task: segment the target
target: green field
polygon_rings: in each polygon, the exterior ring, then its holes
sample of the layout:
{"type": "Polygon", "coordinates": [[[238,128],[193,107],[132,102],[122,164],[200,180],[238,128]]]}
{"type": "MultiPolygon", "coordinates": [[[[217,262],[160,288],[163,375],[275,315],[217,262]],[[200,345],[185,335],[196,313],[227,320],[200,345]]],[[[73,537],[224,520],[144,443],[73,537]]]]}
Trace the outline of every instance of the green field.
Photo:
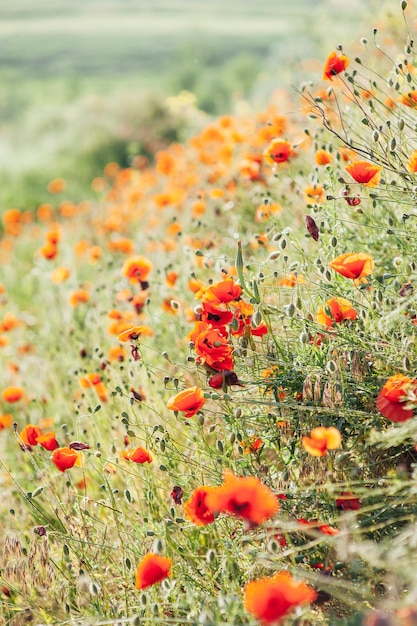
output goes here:
{"type": "Polygon", "coordinates": [[[127,164],[130,155],[136,152],[150,153],[146,142],[155,117],[160,120],[155,129],[157,143],[165,144],[183,137],[185,121],[175,119],[164,109],[163,98],[187,90],[196,95],[196,107],[210,114],[225,113],[232,110],[236,101],[256,93],[260,107],[276,87],[290,84],[298,63],[306,59],[324,56],[323,46],[334,47],[340,37],[346,37],[368,13],[372,1],[343,3],[329,0],[317,3],[310,0],[264,0],[255,4],[247,0],[224,3],[219,1],[138,1],[126,0],[102,2],[97,0],[67,2],[17,0],[12,3],[1,3],[0,11],[0,210],[16,205],[32,207],[46,198],[45,186],[50,177],[63,176],[71,181],[68,192],[74,199],[86,195],[92,177],[100,174],[103,166],[109,159],[127,164]],[[141,129],[147,127],[145,140],[141,129]],[[342,19],[332,20],[335,13],[342,19]]]}

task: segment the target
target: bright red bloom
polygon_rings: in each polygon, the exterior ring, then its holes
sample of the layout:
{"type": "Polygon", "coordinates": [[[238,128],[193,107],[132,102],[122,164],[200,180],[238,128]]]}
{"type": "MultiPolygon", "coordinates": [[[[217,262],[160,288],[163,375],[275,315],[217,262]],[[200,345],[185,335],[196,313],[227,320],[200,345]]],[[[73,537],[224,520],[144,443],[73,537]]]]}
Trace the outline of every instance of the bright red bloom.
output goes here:
{"type": "Polygon", "coordinates": [[[171,575],[170,568],[171,570],[172,563],[170,558],[151,553],[149,553],[142,559],[137,568],[135,580],[135,585],[137,589],[141,590],[159,582],[171,575]]]}
{"type": "Polygon", "coordinates": [[[269,145],[264,152],[264,156],[269,163],[273,165],[273,164],[286,162],[288,160],[293,156],[296,156],[292,146],[288,141],[280,139],[273,139],[269,145]]]}
{"type": "Polygon", "coordinates": [[[211,489],[206,498],[206,503],[209,509],[215,512],[222,512],[239,517],[255,525],[262,523],[276,514],[279,508],[279,504],[277,499],[271,490],[254,476],[244,477],[235,476],[232,472],[226,471],[224,475],[224,481],[223,485],[211,489]]]}
{"type": "Polygon", "coordinates": [[[329,262],[329,267],[330,267],[343,276],[347,278],[357,280],[369,275],[374,271],[374,261],[371,255],[362,252],[360,253],[346,253],[341,255],[329,262]]]}
{"type": "Polygon", "coordinates": [[[52,451],[59,447],[59,444],[55,436],[55,432],[52,431],[41,435],[36,438],[36,443],[40,445],[45,449],[49,451],[52,451]]]}
{"type": "Polygon", "coordinates": [[[317,321],[322,325],[330,327],[337,323],[347,320],[355,320],[357,317],[357,313],[348,299],[337,297],[326,300],[326,304],[329,309],[331,314],[329,315],[325,312],[324,307],[319,307],[317,314],[317,321]]]}
{"type": "Polygon", "coordinates": [[[264,578],[248,583],[245,588],[244,593],[245,608],[251,613],[264,625],[274,624],[289,613],[294,608],[301,605],[313,602],[317,596],[317,592],[304,583],[296,581],[288,572],[282,571],[269,578],[264,578]]]}
{"type": "Polygon", "coordinates": [[[184,416],[188,418],[196,414],[204,405],[206,401],[202,391],[197,385],[186,389],[171,397],[167,403],[167,408],[174,411],[184,412],[184,416]]]}
{"type": "Polygon", "coordinates": [[[199,321],[195,327],[194,331],[188,336],[194,343],[194,349],[198,357],[198,362],[206,364],[213,369],[218,371],[223,370],[234,370],[234,363],[232,355],[234,347],[230,345],[227,339],[227,333],[222,327],[218,328],[214,328],[199,321]]]}
{"type": "Polygon", "coordinates": [[[336,75],[346,70],[350,62],[349,58],[343,54],[339,55],[335,52],[332,52],[326,59],[323,71],[323,80],[331,80],[336,75]]]}
{"type": "Polygon", "coordinates": [[[222,303],[228,303],[235,300],[239,300],[242,293],[242,287],[238,284],[234,282],[233,278],[229,278],[214,284],[205,289],[202,299],[202,302],[208,302],[214,305],[222,303]]]}
{"type": "Polygon", "coordinates": [[[206,504],[207,495],[215,488],[206,486],[202,486],[194,490],[189,500],[184,505],[184,516],[198,526],[204,526],[215,521],[214,512],[206,504]]]}
{"type": "Polygon", "coordinates": [[[334,427],[318,427],[311,430],[310,437],[304,436],[302,438],[302,446],[311,456],[324,456],[327,454],[327,450],[339,448],[341,443],[341,435],[338,429],[334,427]]]}
{"type": "Polygon", "coordinates": [[[126,450],[121,453],[122,458],[126,459],[139,464],[148,463],[152,462],[152,457],[150,453],[143,447],[140,446],[133,450],[126,450]]]}
{"type": "Polygon", "coordinates": [[[381,167],[369,162],[365,161],[355,161],[347,165],[345,169],[352,177],[355,181],[366,186],[371,187],[376,187],[380,181],[380,177],[381,167]]]}
{"type": "Polygon", "coordinates": [[[397,374],[392,376],[388,379],[379,393],[376,402],[376,406],[383,416],[394,422],[403,422],[412,418],[414,413],[413,408],[410,408],[409,403],[417,405],[417,380],[413,380],[401,374],[397,374]]]}
{"type": "Polygon", "coordinates": [[[20,434],[20,438],[26,446],[36,446],[38,442],[37,439],[42,436],[42,432],[40,428],[31,424],[27,424],[23,429],[20,434]]]}
{"type": "Polygon", "coordinates": [[[80,465],[80,456],[78,452],[68,447],[62,447],[54,450],[52,454],[51,460],[56,466],[59,471],[64,472],[68,469],[72,468],[75,464],[80,465]]]}

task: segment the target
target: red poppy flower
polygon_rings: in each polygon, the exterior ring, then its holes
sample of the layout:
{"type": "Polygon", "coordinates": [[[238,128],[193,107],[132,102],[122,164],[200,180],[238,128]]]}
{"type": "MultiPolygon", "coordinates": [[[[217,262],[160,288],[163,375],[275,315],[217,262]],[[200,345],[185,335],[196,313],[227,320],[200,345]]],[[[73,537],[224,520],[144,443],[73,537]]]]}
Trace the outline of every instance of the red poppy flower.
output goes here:
{"type": "Polygon", "coordinates": [[[381,175],[380,174],[382,168],[372,163],[365,161],[355,161],[347,165],[345,169],[352,177],[355,181],[368,187],[375,187],[379,184],[381,175]]]}
{"type": "Polygon", "coordinates": [[[288,141],[280,139],[273,139],[264,152],[264,156],[267,161],[271,164],[283,163],[290,159],[295,153],[292,146],[288,141]]]}
{"type": "Polygon", "coordinates": [[[304,436],[302,438],[302,446],[311,456],[324,456],[327,454],[327,450],[339,448],[341,443],[341,435],[338,429],[334,427],[324,428],[326,427],[318,427],[311,430],[310,437],[304,436]]]}
{"type": "Polygon", "coordinates": [[[204,405],[206,401],[202,391],[197,385],[186,389],[171,397],[167,403],[167,408],[174,411],[184,412],[184,416],[188,418],[196,414],[204,405]]]}
{"type": "Polygon", "coordinates": [[[409,407],[410,403],[417,405],[417,380],[413,380],[401,374],[397,374],[392,376],[388,379],[379,393],[376,402],[376,406],[383,416],[394,422],[403,422],[412,418],[414,413],[412,408],[409,407]]]}
{"type": "Polygon", "coordinates": [[[184,516],[198,526],[205,526],[215,521],[214,513],[207,505],[206,501],[207,499],[207,495],[215,488],[206,486],[196,488],[190,498],[184,505],[184,516]]]}
{"type": "Polygon", "coordinates": [[[171,574],[170,570],[172,565],[171,559],[167,557],[163,557],[157,554],[149,553],[142,560],[139,564],[136,571],[135,584],[136,588],[140,590],[155,584],[170,576],[171,574]]]}
{"type": "Polygon", "coordinates": [[[279,504],[277,499],[271,490],[254,476],[244,477],[235,476],[232,472],[226,471],[224,475],[224,481],[223,485],[211,489],[206,498],[206,503],[209,509],[215,512],[221,512],[236,516],[245,520],[254,525],[260,524],[272,517],[276,514],[279,508],[279,504]]]}
{"type": "Polygon", "coordinates": [[[335,52],[332,52],[326,59],[323,71],[323,80],[332,80],[334,76],[346,70],[350,62],[349,58],[343,54],[339,55],[335,52]]]}
{"type": "Polygon", "coordinates": [[[140,446],[133,450],[126,450],[121,453],[122,458],[126,459],[139,464],[148,463],[152,462],[152,457],[150,453],[143,447],[140,446]]]}
{"type": "Polygon", "coordinates": [[[337,323],[347,320],[355,320],[357,317],[357,313],[348,299],[337,297],[326,300],[326,305],[330,311],[330,316],[325,312],[324,307],[319,307],[317,314],[317,322],[323,325],[330,327],[337,323]]]}
{"type": "Polygon", "coordinates": [[[232,355],[234,347],[230,345],[227,338],[227,332],[223,327],[217,328],[213,328],[209,325],[199,322],[195,326],[194,332],[190,333],[189,338],[194,344],[194,349],[198,357],[198,363],[204,363],[216,371],[225,370],[234,370],[234,363],[232,355]]]}
{"type": "Polygon", "coordinates": [[[14,386],[9,386],[2,391],[1,395],[3,399],[7,402],[12,403],[19,401],[24,396],[24,392],[22,388],[14,386]]]}
{"type": "Polygon", "coordinates": [[[317,592],[304,583],[296,581],[288,572],[282,571],[269,578],[264,578],[248,583],[244,590],[244,598],[245,608],[251,613],[264,625],[274,624],[289,613],[294,608],[301,605],[313,602],[317,596],[317,592]]]}
{"type": "Polygon", "coordinates": [[[26,446],[36,446],[38,442],[38,437],[42,436],[42,432],[40,428],[31,424],[27,424],[23,429],[20,434],[20,438],[26,446]]]}
{"type": "Polygon", "coordinates": [[[214,284],[205,289],[202,299],[203,303],[208,302],[214,305],[222,303],[228,303],[235,300],[239,300],[242,293],[242,287],[231,278],[229,278],[214,284]]]}
{"type": "Polygon", "coordinates": [[[364,253],[347,253],[342,255],[341,255],[329,262],[329,266],[344,277],[356,280],[371,274],[374,269],[374,261],[371,255],[364,253]]]}
{"type": "Polygon", "coordinates": [[[64,472],[68,469],[72,468],[75,464],[80,465],[80,456],[78,452],[68,447],[62,447],[54,450],[52,454],[51,460],[56,466],[59,471],[64,472]]]}
{"type": "Polygon", "coordinates": [[[48,451],[52,451],[59,447],[59,444],[55,436],[55,432],[52,431],[41,435],[36,438],[36,443],[40,445],[48,451]]]}

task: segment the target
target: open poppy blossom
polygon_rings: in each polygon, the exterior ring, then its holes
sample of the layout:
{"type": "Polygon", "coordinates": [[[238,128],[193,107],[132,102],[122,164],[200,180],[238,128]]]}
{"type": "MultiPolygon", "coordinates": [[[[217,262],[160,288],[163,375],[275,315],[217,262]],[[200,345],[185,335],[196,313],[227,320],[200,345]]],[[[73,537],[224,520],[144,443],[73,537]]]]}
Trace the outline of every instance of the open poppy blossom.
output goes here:
{"type": "Polygon", "coordinates": [[[234,370],[233,351],[233,346],[228,342],[227,332],[224,327],[214,328],[211,325],[204,322],[197,322],[193,331],[189,334],[189,338],[194,344],[194,349],[198,357],[198,362],[206,365],[217,371],[224,370],[234,370]]]}
{"type": "Polygon", "coordinates": [[[153,336],[154,334],[153,330],[147,326],[142,325],[140,326],[132,326],[121,332],[118,336],[118,340],[121,342],[136,341],[142,335],[153,336]]]}
{"type": "Polygon", "coordinates": [[[55,432],[52,431],[42,434],[36,438],[36,443],[40,445],[45,449],[49,451],[53,451],[59,447],[59,444],[55,436],[55,432]]]}
{"type": "Polygon", "coordinates": [[[345,167],[346,171],[350,174],[355,181],[368,187],[376,187],[380,181],[382,167],[366,161],[354,161],[345,167]]]}
{"type": "Polygon", "coordinates": [[[371,274],[374,269],[374,261],[371,255],[364,253],[347,253],[342,255],[341,255],[329,262],[329,267],[330,267],[343,276],[350,279],[358,280],[371,274]]]}
{"type": "Polygon", "coordinates": [[[42,436],[42,430],[37,426],[29,424],[24,427],[19,436],[22,442],[27,446],[36,446],[38,442],[37,439],[42,436]]]}
{"type": "Polygon", "coordinates": [[[174,411],[184,412],[184,416],[188,418],[196,414],[205,404],[206,400],[202,391],[197,385],[186,389],[171,397],[167,403],[167,408],[174,411]]]}
{"type": "Polygon", "coordinates": [[[243,519],[254,525],[260,524],[272,517],[278,512],[279,504],[277,499],[271,490],[254,476],[244,477],[236,476],[230,471],[224,472],[224,482],[221,486],[212,488],[206,498],[206,502],[209,509],[218,513],[226,513],[243,519]]]}
{"type": "Polygon", "coordinates": [[[272,165],[280,163],[283,163],[287,161],[296,154],[292,146],[288,141],[281,139],[273,139],[264,152],[264,156],[268,163],[272,165]]]}
{"type": "Polygon", "coordinates": [[[330,313],[331,314],[327,314],[323,306],[319,308],[317,314],[317,322],[323,325],[330,327],[336,323],[340,323],[346,320],[355,320],[357,317],[357,312],[353,307],[351,302],[346,299],[337,297],[327,300],[326,304],[330,313]]]}
{"type": "Polygon", "coordinates": [[[137,589],[141,590],[160,582],[171,575],[171,569],[172,563],[170,558],[151,553],[148,553],[142,560],[137,567],[135,579],[135,585],[137,589]]]}
{"type": "Polygon", "coordinates": [[[336,52],[332,52],[327,58],[324,65],[323,74],[323,80],[332,80],[334,76],[340,73],[345,71],[348,66],[350,62],[349,58],[343,54],[338,55],[336,52]]]}
{"type": "Polygon", "coordinates": [[[296,581],[288,572],[282,571],[269,578],[263,578],[256,581],[249,582],[245,587],[244,592],[244,604],[248,612],[252,614],[264,625],[276,624],[280,619],[284,617],[295,607],[310,603],[316,599],[317,595],[316,591],[303,582],[296,581]]]}
{"type": "Polygon", "coordinates": [[[146,282],[149,275],[153,267],[153,263],[145,257],[141,255],[132,257],[128,258],[124,263],[121,271],[122,275],[129,279],[130,283],[142,283],[146,282]]]}
{"type": "Polygon", "coordinates": [[[341,435],[338,429],[334,427],[318,427],[311,430],[310,437],[304,436],[302,438],[302,446],[310,455],[318,457],[327,455],[327,451],[330,450],[339,448],[342,440],[341,435]]]}
{"type": "Polygon", "coordinates": [[[121,453],[122,458],[132,461],[139,464],[148,463],[152,462],[152,457],[150,453],[143,447],[140,446],[133,450],[126,450],[121,453]]]}
{"type": "Polygon", "coordinates": [[[235,300],[239,300],[242,293],[242,287],[231,278],[228,278],[224,280],[214,284],[205,289],[203,294],[202,301],[214,305],[222,303],[228,303],[235,300]]]}
{"type": "Polygon", "coordinates": [[[215,517],[213,512],[206,504],[207,496],[215,487],[201,486],[194,490],[189,500],[184,505],[184,516],[198,526],[205,526],[215,521],[215,517]]]}
{"type": "Polygon", "coordinates": [[[72,468],[75,465],[80,465],[80,454],[75,450],[68,447],[60,447],[62,448],[57,448],[53,451],[51,459],[59,471],[64,472],[68,469],[72,468]]]}
{"type": "Polygon", "coordinates": [[[376,402],[376,407],[384,417],[394,422],[403,422],[412,418],[414,414],[413,405],[417,407],[417,380],[405,376],[401,374],[397,374],[390,377],[385,383],[378,395],[376,402]]]}
{"type": "Polygon", "coordinates": [[[23,398],[24,392],[22,388],[15,386],[9,386],[4,389],[1,394],[3,400],[9,403],[13,403],[17,402],[23,398]]]}

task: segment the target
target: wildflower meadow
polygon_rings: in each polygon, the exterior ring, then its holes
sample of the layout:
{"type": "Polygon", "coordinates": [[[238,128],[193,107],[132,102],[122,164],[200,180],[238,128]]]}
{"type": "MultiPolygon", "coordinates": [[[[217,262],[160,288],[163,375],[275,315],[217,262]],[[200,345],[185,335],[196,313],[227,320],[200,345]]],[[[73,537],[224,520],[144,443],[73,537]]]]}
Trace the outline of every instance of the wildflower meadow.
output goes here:
{"type": "Polygon", "coordinates": [[[411,626],[417,624],[417,257],[417,57],[415,49],[416,8],[404,0],[362,37],[336,46],[311,63],[311,80],[277,91],[263,109],[243,105],[234,112],[211,118],[195,115],[197,129],[188,137],[148,156],[136,155],[128,168],[111,161],[91,184],[96,199],[70,200],[70,182],[57,176],[47,186],[48,201],[35,207],[4,207],[1,216],[0,261],[0,546],[0,625],[97,624],[224,626],[289,625],[411,626]]]}

